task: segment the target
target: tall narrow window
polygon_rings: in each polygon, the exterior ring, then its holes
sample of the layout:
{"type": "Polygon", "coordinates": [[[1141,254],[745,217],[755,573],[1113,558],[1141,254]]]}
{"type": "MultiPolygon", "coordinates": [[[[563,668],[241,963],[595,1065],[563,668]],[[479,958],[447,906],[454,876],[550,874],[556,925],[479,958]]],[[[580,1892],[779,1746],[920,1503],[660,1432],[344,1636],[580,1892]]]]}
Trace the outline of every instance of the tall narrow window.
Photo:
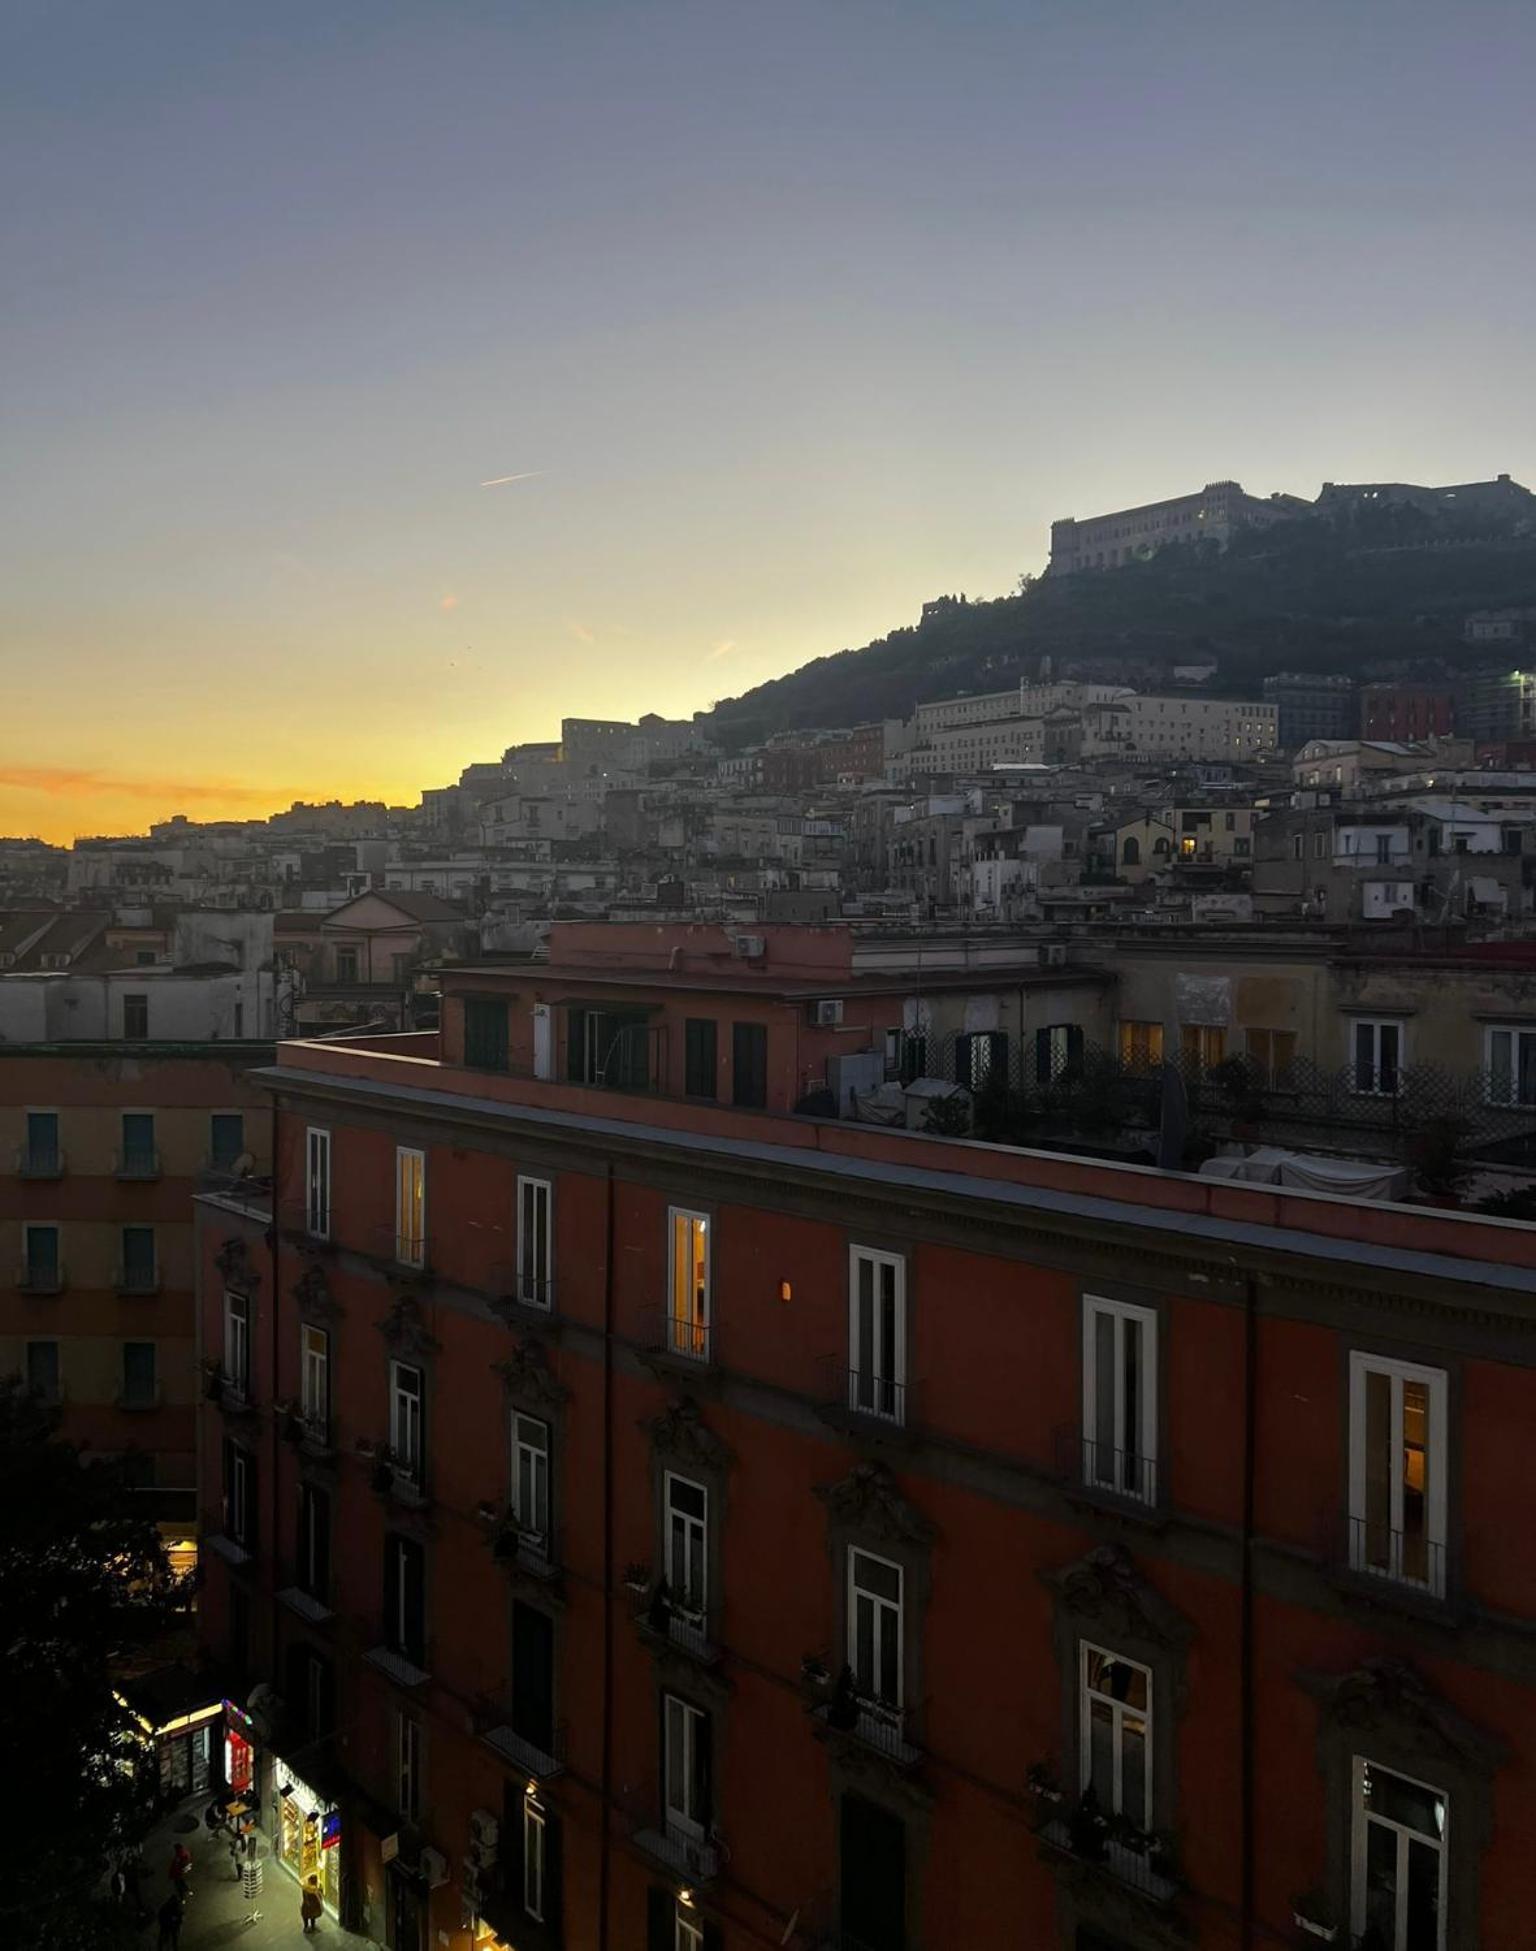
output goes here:
{"type": "Polygon", "coordinates": [[[1352,1769],[1351,1929],[1355,1942],[1390,1951],[1447,1951],[1447,1860],[1449,1799],[1444,1792],[1356,1756],[1352,1769]]]}
{"type": "Polygon", "coordinates": [[[425,1265],[425,1157],[422,1151],[401,1146],[396,1153],[396,1200],[395,1257],[403,1265],[418,1269],[425,1265]]]}
{"type": "Polygon", "coordinates": [[[233,1393],[242,1397],[248,1396],[250,1385],[250,1324],[248,1295],[227,1289],[224,1296],[224,1345],[223,1368],[224,1381],[233,1393]]]}
{"type": "Polygon", "coordinates": [[[57,1401],[60,1394],[60,1349],[58,1340],[33,1340],[26,1343],[26,1384],[29,1391],[47,1403],[57,1401]]]}
{"type": "Polygon", "coordinates": [[[402,1712],[396,1709],[397,1805],[401,1818],[414,1823],[421,1813],[422,1735],[420,1724],[402,1712]]]}
{"type": "Polygon", "coordinates": [[[1355,1351],[1350,1357],[1350,1561],[1352,1568],[1422,1587],[1438,1597],[1445,1591],[1447,1405],[1446,1372],[1394,1361],[1355,1351]]]}
{"type": "Polygon", "coordinates": [[[391,1364],[391,1402],[390,1439],[391,1459],[397,1469],[412,1477],[420,1477],[424,1459],[424,1378],[422,1369],[394,1360],[391,1364]]]}
{"type": "Polygon", "coordinates": [[[1157,1317],[1151,1309],[1089,1296],[1084,1301],[1082,1480],[1088,1484],[1151,1504],[1157,1501],[1156,1365],[1157,1361],[1157,1317]]]}
{"type": "Polygon", "coordinates": [[[306,1136],[306,1202],[305,1229],[312,1238],[329,1240],[331,1224],[331,1133],[325,1128],[309,1127],[306,1136]]]}
{"type": "Polygon", "coordinates": [[[850,1250],[850,1294],[848,1408],[896,1422],[905,1422],[907,1409],[905,1263],[899,1255],[854,1245],[850,1250]]]}
{"type": "Polygon", "coordinates": [[[665,1476],[666,1523],[665,1574],[673,1606],[695,1622],[702,1620],[707,1610],[707,1531],[708,1493],[705,1486],[669,1472],[665,1476]]]}
{"type": "Polygon", "coordinates": [[[545,1810],[532,1796],[523,1801],[522,1857],[523,1863],[523,1908],[531,1919],[542,1922],[545,1914],[544,1899],[546,1874],[547,1830],[545,1810]]]}
{"type": "Polygon", "coordinates": [[[1393,1020],[1357,1019],[1353,1026],[1353,1088],[1357,1094],[1396,1095],[1403,1061],[1404,1039],[1402,1022],[1393,1020]]]}
{"type": "Polygon", "coordinates": [[[675,1695],[663,1695],[664,1761],[664,1802],[667,1827],[692,1840],[706,1841],[711,1819],[712,1781],[711,1727],[708,1715],[675,1695]]]}
{"type": "Polygon", "coordinates": [[[1035,1081],[1044,1084],[1059,1082],[1081,1070],[1084,1049],[1084,1033],[1081,1025],[1071,1024],[1040,1026],[1035,1032],[1035,1081]]]}
{"type": "Polygon", "coordinates": [[[125,1177],[153,1177],[158,1168],[155,1138],[155,1120],[153,1112],[126,1112],[121,1115],[121,1146],[119,1158],[119,1174],[125,1177]]]}
{"type": "MultiPolygon", "coordinates": [[[[508,1005],[503,1001],[469,998],[464,1001],[464,1061],[466,1066],[505,1073],[509,1067],[509,1024],[508,1005]]],[[[408,973],[408,966],[397,971],[395,980],[403,986],[408,973]]]]}
{"type": "Polygon", "coordinates": [[[124,1226],[121,1231],[122,1260],[120,1274],[120,1284],[124,1291],[131,1293],[153,1293],[158,1285],[155,1234],[153,1226],[124,1226]]]}
{"type": "Polygon", "coordinates": [[[767,1104],[767,1028],[763,1025],[737,1021],[732,1027],[733,1105],[743,1108],[765,1108],[767,1104]]]}
{"type": "Polygon", "coordinates": [[[1151,1677],[1149,1669],[1084,1642],[1080,1647],[1080,1789],[1092,1788],[1105,1814],[1121,1815],[1141,1830],[1152,1829],[1152,1722],[1151,1677]]]}
{"type": "Polygon", "coordinates": [[[249,1453],[229,1439],[225,1439],[223,1447],[224,1501],[223,1519],[225,1536],[246,1550],[254,1548],[256,1523],[255,1460],[249,1453]]]}
{"type": "Polygon", "coordinates": [[[20,1171],[24,1176],[41,1177],[55,1176],[61,1168],[58,1113],[49,1111],[43,1112],[33,1111],[26,1114],[26,1139],[20,1162],[20,1171]]]}
{"type": "Polygon", "coordinates": [[[548,1309],[552,1300],[552,1232],[551,1221],[552,1189],[548,1180],[519,1176],[517,1183],[517,1299],[526,1305],[548,1309]]]}
{"type": "Polygon", "coordinates": [[[548,1555],[550,1524],[550,1433],[548,1423],[516,1411],[512,1416],[512,1511],[518,1525],[522,1544],[540,1556],[548,1555]]]}
{"type": "Polygon", "coordinates": [[[714,1100],[717,1096],[717,1026],[715,1020],[689,1018],[685,1022],[685,1092],[688,1096],[714,1100]]]}
{"type": "Polygon", "coordinates": [[[867,1702],[891,1712],[899,1712],[904,1702],[903,1669],[903,1573],[900,1566],[856,1548],[850,1548],[848,1558],[848,1662],[858,1694],[867,1702]]]}
{"type": "Polygon", "coordinates": [[[328,1433],[330,1413],[329,1363],[329,1333],[309,1323],[301,1327],[301,1414],[303,1422],[312,1434],[323,1441],[328,1433]]]}
{"type": "Polygon", "coordinates": [[[384,1634],[387,1648],[419,1668],[425,1668],[425,1555],[420,1541],[390,1532],[385,1539],[384,1580],[384,1634]]]}
{"type": "Polygon", "coordinates": [[[667,1346],[671,1351],[702,1361],[710,1357],[710,1223],[707,1215],[675,1208],[669,1211],[669,1291],[667,1346]]]}
{"type": "Polygon", "coordinates": [[[217,1112],[210,1114],[210,1163],[215,1170],[231,1171],[245,1152],[244,1118],[242,1113],[217,1112]]]}
{"type": "Polygon", "coordinates": [[[319,1603],[327,1603],[329,1594],[331,1509],[329,1496],[325,1489],[304,1481],[300,1486],[297,1581],[302,1590],[319,1603]]]}
{"type": "Polygon", "coordinates": [[[26,1290],[43,1293],[57,1292],[62,1282],[59,1227],[55,1224],[30,1222],[23,1225],[24,1251],[23,1280],[26,1290]]]}
{"type": "Polygon", "coordinates": [[[152,1341],[124,1341],[122,1349],[122,1399],[124,1407],[147,1408],[155,1406],[158,1400],[157,1345],[152,1341]]]}
{"type": "Polygon", "coordinates": [[[127,1040],[146,1040],[149,1036],[149,998],[147,993],[131,993],[123,995],[123,1037],[127,1040]]]}

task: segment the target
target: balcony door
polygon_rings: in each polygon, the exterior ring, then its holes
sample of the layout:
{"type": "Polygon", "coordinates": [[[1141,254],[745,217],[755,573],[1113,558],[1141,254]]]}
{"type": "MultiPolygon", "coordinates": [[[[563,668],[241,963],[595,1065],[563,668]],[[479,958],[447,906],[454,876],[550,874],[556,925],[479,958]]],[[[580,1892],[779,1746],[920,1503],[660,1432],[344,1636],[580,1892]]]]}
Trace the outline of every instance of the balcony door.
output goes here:
{"type": "Polygon", "coordinates": [[[840,1918],[842,1943],[860,1946],[860,1951],[905,1951],[905,1910],[906,1888],[905,1827],[898,1817],[862,1796],[846,1793],[841,1797],[839,1851],[840,1875],[840,1918]]]}
{"type": "Polygon", "coordinates": [[[514,1601],[512,1613],[512,1723],[514,1734],[544,1755],[552,1755],[554,1746],[554,1624],[550,1615],[520,1601],[514,1601]]]}

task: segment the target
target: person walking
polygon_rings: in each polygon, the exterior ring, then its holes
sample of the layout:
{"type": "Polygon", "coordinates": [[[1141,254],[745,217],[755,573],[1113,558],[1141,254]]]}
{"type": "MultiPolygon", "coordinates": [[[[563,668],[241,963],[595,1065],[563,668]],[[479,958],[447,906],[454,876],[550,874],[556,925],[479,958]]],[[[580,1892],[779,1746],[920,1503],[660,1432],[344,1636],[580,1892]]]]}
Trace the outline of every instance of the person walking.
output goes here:
{"type": "Polygon", "coordinates": [[[304,1887],[301,1899],[301,1915],[304,1935],[316,1934],[323,1911],[323,1904],[316,1876],[310,1875],[304,1887]]]}
{"type": "Polygon", "coordinates": [[[158,1914],[157,1951],[179,1951],[179,1939],[186,1901],[178,1890],[173,1890],[161,1905],[158,1914]]]}
{"type": "Polygon", "coordinates": [[[185,1893],[187,1888],[186,1879],[192,1864],[191,1854],[179,1840],[173,1848],[168,1871],[173,1893],[179,1895],[185,1893]]]}

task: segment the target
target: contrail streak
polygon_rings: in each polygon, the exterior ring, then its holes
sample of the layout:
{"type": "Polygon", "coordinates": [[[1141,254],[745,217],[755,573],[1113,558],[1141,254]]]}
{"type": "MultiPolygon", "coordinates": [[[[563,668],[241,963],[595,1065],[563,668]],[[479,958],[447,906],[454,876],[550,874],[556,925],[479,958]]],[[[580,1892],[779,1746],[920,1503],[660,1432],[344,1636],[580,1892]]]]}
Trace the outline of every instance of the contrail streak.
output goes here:
{"type": "Polygon", "coordinates": [[[515,482],[532,478],[537,478],[543,471],[528,471],[495,478],[480,482],[481,487],[491,487],[515,482]]]}

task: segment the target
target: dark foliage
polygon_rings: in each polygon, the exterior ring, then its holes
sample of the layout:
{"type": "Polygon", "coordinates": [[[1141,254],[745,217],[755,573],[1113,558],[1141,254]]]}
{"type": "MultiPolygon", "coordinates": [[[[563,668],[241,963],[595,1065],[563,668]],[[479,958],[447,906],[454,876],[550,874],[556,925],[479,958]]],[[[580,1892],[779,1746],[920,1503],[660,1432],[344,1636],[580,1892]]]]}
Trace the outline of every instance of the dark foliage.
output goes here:
{"type": "Polygon", "coordinates": [[[39,1403],[13,1379],[0,1380],[0,1751],[7,1769],[6,1816],[0,1827],[0,1941],[11,1951],[94,1951],[123,1942],[124,1924],[101,1899],[102,1883],[113,1853],[138,1835],[145,1812],[135,1722],[114,1692],[113,1668],[170,1626],[181,1598],[153,1524],[131,1516],[121,1474],[114,1465],[88,1462],[57,1434],[57,1412],[39,1403]]]}

